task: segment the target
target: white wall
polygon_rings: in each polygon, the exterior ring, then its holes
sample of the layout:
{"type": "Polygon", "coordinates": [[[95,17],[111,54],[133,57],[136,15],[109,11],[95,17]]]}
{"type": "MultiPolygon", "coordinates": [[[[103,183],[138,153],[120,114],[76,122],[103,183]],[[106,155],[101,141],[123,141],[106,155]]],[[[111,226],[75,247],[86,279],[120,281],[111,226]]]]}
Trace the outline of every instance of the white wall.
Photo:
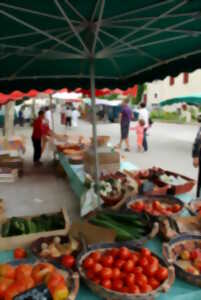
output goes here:
{"type": "Polygon", "coordinates": [[[161,80],[151,82],[153,83],[147,83],[147,90],[145,94],[147,94],[147,100],[149,104],[156,103],[158,103],[165,100],[176,97],[186,96],[194,94],[201,94],[201,69],[189,74],[189,82],[186,84],[183,83],[183,73],[181,74],[177,77],[175,79],[174,85],[170,85],[170,77],[165,78],[162,82],[161,80]],[[155,94],[157,94],[157,98],[156,96],[155,94]]]}

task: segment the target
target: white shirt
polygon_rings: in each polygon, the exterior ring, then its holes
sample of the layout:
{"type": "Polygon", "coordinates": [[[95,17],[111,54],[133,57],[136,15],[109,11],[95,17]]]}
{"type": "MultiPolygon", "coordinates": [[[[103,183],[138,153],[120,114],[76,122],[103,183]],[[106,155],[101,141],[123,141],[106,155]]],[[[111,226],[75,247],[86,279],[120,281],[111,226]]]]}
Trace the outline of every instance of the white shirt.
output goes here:
{"type": "Polygon", "coordinates": [[[52,128],[52,120],[51,111],[49,110],[45,112],[45,118],[48,122],[48,124],[51,130],[52,128]]]}
{"type": "Polygon", "coordinates": [[[78,119],[80,116],[80,115],[79,111],[75,110],[73,110],[72,113],[72,125],[75,127],[77,127],[77,123],[78,119]]]}
{"type": "Polygon", "coordinates": [[[145,124],[145,127],[148,127],[149,125],[149,113],[147,109],[145,108],[143,108],[139,110],[139,120],[144,120],[145,124]]]}
{"type": "Polygon", "coordinates": [[[72,117],[72,110],[71,109],[67,109],[66,112],[66,117],[72,117]]]}

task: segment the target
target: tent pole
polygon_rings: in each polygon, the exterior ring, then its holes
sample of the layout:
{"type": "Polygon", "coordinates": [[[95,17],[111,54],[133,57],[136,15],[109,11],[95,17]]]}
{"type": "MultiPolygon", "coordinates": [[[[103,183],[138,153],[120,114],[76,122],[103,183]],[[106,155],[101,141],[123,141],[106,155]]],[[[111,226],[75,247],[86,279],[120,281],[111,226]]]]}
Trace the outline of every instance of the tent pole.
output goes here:
{"type": "Polygon", "coordinates": [[[95,178],[96,190],[99,196],[98,182],[99,184],[99,165],[97,149],[97,136],[96,117],[96,109],[95,90],[95,79],[94,64],[94,60],[92,59],[90,63],[90,86],[91,92],[92,110],[92,120],[93,138],[93,143],[95,159],[95,178]]]}
{"type": "Polygon", "coordinates": [[[52,95],[49,95],[50,99],[50,108],[51,116],[52,124],[52,128],[51,128],[53,131],[54,133],[55,129],[54,118],[53,103],[53,100],[52,95]]]}

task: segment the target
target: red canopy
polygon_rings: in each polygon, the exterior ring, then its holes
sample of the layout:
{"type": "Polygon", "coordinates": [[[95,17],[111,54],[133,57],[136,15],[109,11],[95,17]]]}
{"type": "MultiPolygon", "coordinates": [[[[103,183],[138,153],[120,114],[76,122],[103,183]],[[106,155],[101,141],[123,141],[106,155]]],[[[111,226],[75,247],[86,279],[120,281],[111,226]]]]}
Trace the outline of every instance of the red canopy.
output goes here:
{"type": "MultiPolygon", "coordinates": [[[[10,101],[15,101],[23,99],[25,97],[33,98],[37,96],[37,95],[42,93],[43,94],[51,95],[51,94],[55,93],[55,90],[51,89],[47,89],[43,91],[39,91],[34,89],[32,89],[25,93],[16,90],[9,94],[0,93],[0,105],[2,105],[6,104],[10,101]]],[[[59,90],[60,93],[67,92],[68,92],[68,89],[66,88],[62,88],[64,89],[59,90]]]]}

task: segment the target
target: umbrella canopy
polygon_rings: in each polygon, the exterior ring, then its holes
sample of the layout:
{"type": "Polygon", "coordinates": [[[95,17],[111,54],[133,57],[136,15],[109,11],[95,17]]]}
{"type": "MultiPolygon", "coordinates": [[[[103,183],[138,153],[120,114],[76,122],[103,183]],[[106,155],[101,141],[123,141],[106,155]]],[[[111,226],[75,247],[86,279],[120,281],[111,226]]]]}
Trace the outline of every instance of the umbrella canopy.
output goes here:
{"type": "Polygon", "coordinates": [[[172,98],[161,102],[160,105],[161,106],[171,105],[179,103],[184,103],[192,105],[201,105],[201,94],[194,94],[196,95],[192,95],[181,97],[172,98]]]}
{"type": "Polygon", "coordinates": [[[137,82],[144,82],[163,78],[168,75],[174,76],[183,71],[191,71],[201,66],[201,0],[143,0],[139,1],[127,0],[123,2],[119,0],[50,0],[42,1],[0,0],[0,11],[0,92],[6,92],[16,90],[26,91],[32,88],[42,90],[50,87],[57,89],[66,86],[73,89],[79,86],[88,89],[90,85],[90,61],[94,60],[95,75],[97,88],[104,88],[104,87],[125,89],[137,82]]]}

